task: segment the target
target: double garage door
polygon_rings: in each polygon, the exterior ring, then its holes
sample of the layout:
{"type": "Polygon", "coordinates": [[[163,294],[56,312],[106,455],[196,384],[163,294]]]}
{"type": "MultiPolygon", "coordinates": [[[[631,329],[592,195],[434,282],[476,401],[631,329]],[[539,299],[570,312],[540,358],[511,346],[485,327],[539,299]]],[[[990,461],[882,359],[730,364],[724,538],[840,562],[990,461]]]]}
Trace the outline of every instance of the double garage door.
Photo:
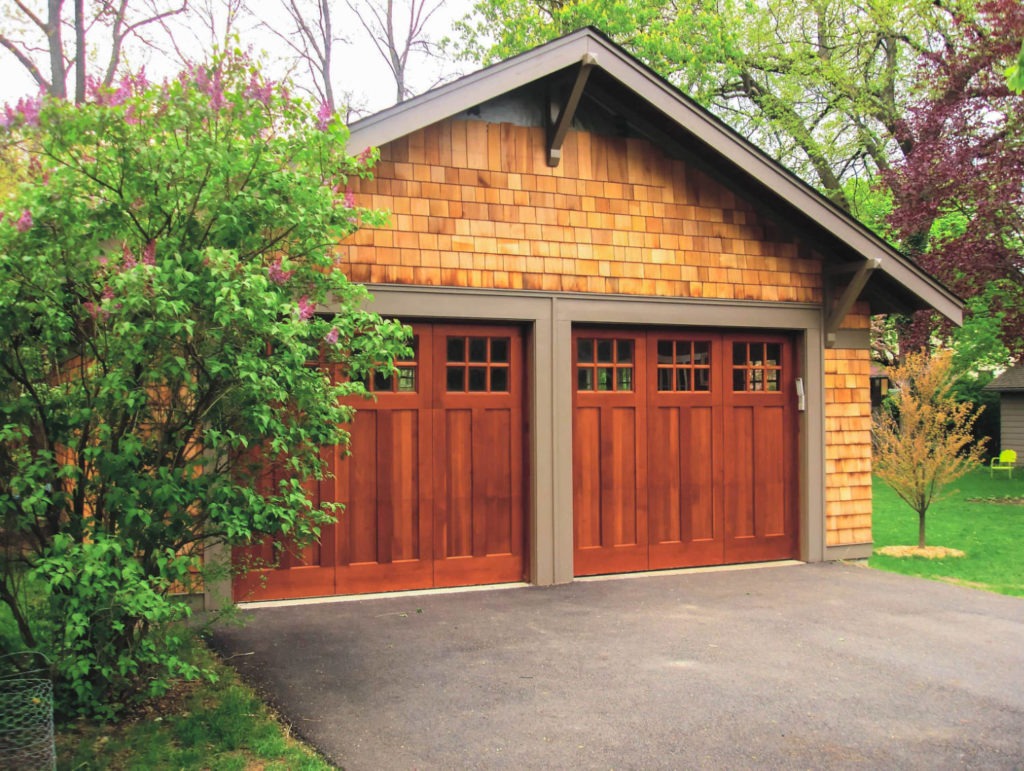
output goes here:
{"type": "Polygon", "coordinates": [[[298,551],[286,542],[265,542],[236,553],[236,561],[251,558],[277,563],[277,569],[255,570],[235,578],[235,601],[317,596],[518,581],[524,579],[524,416],[523,335],[519,327],[479,327],[413,324],[415,356],[400,363],[395,377],[374,376],[368,384],[376,399],[358,401],[356,418],[350,428],[352,456],[343,459],[336,448],[325,457],[331,476],[309,489],[314,501],[340,501],[346,505],[336,525],[324,527],[319,542],[298,551]]]}
{"type": "Polygon", "coordinates": [[[721,334],[688,330],[679,332],[577,329],[573,337],[575,369],[573,438],[574,536],[574,571],[581,575],[760,561],[793,557],[797,549],[796,427],[793,346],[788,336],[721,334]]]}
{"type": "MultiPolygon", "coordinates": [[[[788,336],[579,327],[572,338],[574,573],[584,575],[789,558],[796,554],[796,426],[793,347],[788,336]]],[[[520,327],[414,324],[415,357],[401,363],[394,378],[375,377],[369,385],[377,399],[359,403],[352,431],[352,456],[342,459],[336,450],[325,456],[332,477],[309,487],[313,500],[345,502],[338,524],[324,528],[319,542],[299,551],[285,542],[266,542],[237,552],[236,557],[277,562],[277,568],[252,571],[235,579],[235,600],[273,599],[519,581],[525,574],[527,494],[524,334],[520,327]]]]}

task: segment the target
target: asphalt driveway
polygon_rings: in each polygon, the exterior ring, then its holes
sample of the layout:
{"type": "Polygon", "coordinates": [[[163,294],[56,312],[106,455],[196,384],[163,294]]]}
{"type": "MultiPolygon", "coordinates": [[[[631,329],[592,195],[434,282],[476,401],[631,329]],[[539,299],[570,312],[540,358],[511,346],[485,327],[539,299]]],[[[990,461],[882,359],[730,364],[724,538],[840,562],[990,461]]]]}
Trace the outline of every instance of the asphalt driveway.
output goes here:
{"type": "Polygon", "coordinates": [[[213,643],[245,677],[267,695],[301,735],[346,769],[505,768],[1024,768],[1024,600],[845,565],[820,564],[584,582],[549,588],[535,587],[245,610],[246,626],[219,628],[213,643]]]}

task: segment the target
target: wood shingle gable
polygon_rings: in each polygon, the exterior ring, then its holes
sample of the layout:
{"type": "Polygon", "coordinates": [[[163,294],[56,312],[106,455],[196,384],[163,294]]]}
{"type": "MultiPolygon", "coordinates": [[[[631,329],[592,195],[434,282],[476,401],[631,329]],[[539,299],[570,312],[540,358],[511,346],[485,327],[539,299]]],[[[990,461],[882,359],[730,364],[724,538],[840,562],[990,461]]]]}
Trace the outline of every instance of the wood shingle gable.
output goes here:
{"type": "MultiPolygon", "coordinates": [[[[352,124],[350,145],[354,150],[391,143],[453,118],[478,116],[481,107],[515,94],[535,97],[546,140],[545,159],[558,161],[567,123],[559,120],[569,110],[605,117],[606,125],[626,138],[642,137],[757,206],[759,216],[777,223],[826,262],[826,278],[838,288],[828,287],[828,302],[837,326],[858,296],[869,301],[872,313],[934,309],[958,324],[962,319],[963,303],[942,284],[596,30],[588,27],[465,77],[352,124]]],[[[481,146],[473,152],[490,152],[481,146]]]]}

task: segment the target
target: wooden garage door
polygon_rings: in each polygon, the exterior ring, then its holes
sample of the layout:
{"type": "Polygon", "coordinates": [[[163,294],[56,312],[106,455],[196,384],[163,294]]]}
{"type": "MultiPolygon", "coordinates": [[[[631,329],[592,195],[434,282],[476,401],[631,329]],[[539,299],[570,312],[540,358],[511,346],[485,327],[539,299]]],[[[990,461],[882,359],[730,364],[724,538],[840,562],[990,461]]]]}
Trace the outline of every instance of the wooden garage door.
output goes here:
{"type": "Polygon", "coordinates": [[[575,574],[581,575],[779,559],[797,554],[796,425],[793,344],[787,336],[759,334],[743,335],[695,331],[579,330],[574,331],[574,476],[575,574]]]}
{"type": "Polygon", "coordinates": [[[395,377],[376,375],[368,385],[377,398],[359,402],[351,429],[351,456],[342,459],[337,451],[324,450],[332,476],[309,489],[315,501],[340,501],[347,504],[336,525],[323,528],[320,541],[299,553],[285,543],[264,543],[245,551],[265,559],[279,557],[279,568],[252,572],[235,581],[235,600],[272,599],[517,581],[524,578],[524,390],[522,330],[514,327],[415,324],[414,357],[401,363],[395,377]]]}

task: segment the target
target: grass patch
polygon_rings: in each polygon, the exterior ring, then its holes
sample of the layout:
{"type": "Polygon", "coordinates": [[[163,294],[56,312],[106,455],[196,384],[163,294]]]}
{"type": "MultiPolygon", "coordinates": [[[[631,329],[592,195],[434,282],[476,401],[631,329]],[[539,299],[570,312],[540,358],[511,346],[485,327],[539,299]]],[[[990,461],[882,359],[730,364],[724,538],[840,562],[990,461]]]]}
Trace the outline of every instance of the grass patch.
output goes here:
{"type": "Polygon", "coordinates": [[[120,723],[100,726],[81,722],[57,727],[58,769],[175,769],[198,768],[228,771],[277,770],[324,771],[335,768],[290,735],[288,730],[254,692],[240,680],[234,670],[220,662],[205,646],[197,642],[194,651],[195,659],[217,671],[218,683],[182,683],[164,698],[147,704],[120,723]]]}
{"type": "Polygon", "coordinates": [[[1024,561],[1021,556],[1024,539],[1024,503],[1013,502],[1024,499],[1024,472],[1010,480],[1004,473],[991,478],[987,470],[978,469],[950,486],[957,492],[930,507],[926,520],[928,545],[962,550],[965,556],[954,559],[928,559],[920,556],[894,557],[877,552],[884,547],[917,544],[918,515],[884,483],[876,478],[874,482],[873,529],[875,552],[868,562],[871,567],[963,585],[1015,596],[1024,596],[1024,561]]]}

